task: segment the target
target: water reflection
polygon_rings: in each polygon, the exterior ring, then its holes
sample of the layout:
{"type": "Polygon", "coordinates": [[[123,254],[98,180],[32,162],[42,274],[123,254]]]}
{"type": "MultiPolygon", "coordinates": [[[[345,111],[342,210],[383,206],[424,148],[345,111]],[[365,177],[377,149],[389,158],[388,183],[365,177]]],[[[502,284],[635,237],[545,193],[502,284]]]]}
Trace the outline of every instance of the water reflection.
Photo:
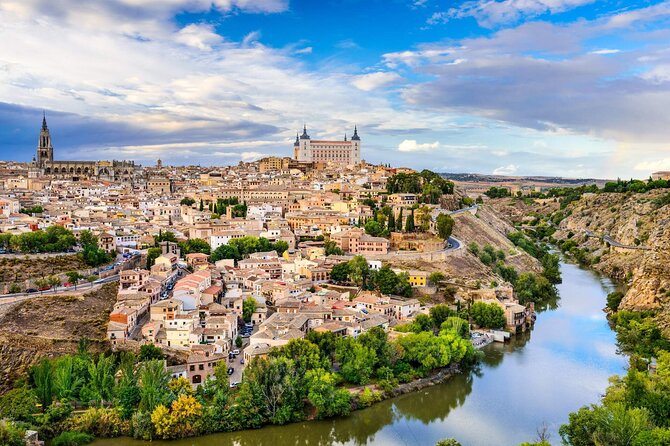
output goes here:
{"type": "MultiPolygon", "coordinates": [[[[168,442],[153,442],[161,446],[204,446],[215,445],[264,446],[287,446],[382,445],[386,446],[429,445],[444,437],[456,437],[462,444],[471,446],[514,445],[533,439],[537,427],[544,423],[549,425],[553,444],[561,444],[556,431],[567,419],[567,414],[585,404],[596,402],[607,386],[609,375],[624,372],[625,358],[617,354],[615,338],[601,312],[607,293],[614,288],[608,281],[573,265],[562,265],[563,283],[558,286],[561,299],[559,307],[540,313],[534,330],[517,337],[509,344],[493,344],[484,349],[485,355],[480,365],[469,373],[456,376],[446,383],[383,402],[345,418],[267,427],[262,429],[168,442]]],[[[144,443],[130,439],[97,440],[95,446],[138,446],[144,443]]]]}

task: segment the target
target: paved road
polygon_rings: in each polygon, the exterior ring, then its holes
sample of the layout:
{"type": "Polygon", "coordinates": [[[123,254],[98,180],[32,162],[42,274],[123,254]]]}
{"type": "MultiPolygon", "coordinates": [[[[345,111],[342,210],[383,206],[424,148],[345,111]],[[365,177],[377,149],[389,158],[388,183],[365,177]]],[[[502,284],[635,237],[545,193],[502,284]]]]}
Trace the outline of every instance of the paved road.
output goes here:
{"type": "Polygon", "coordinates": [[[32,297],[46,295],[62,294],[67,292],[78,291],[88,291],[94,288],[96,288],[106,283],[117,281],[119,280],[119,274],[111,276],[105,278],[99,279],[89,284],[85,284],[77,285],[76,290],[74,286],[66,287],[62,286],[55,289],[46,290],[42,292],[28,293],[0,294],[0,300],[5,299],[28,297],[32,297]]]}
{"type": "Polygon", "coordinates": [[[467,208],[460,209],[455,211],[451,211],[447,213],[450,215],[456,215],[467,212],[470,212],[479,208],[479,205],[474,205],[467,208]]]}

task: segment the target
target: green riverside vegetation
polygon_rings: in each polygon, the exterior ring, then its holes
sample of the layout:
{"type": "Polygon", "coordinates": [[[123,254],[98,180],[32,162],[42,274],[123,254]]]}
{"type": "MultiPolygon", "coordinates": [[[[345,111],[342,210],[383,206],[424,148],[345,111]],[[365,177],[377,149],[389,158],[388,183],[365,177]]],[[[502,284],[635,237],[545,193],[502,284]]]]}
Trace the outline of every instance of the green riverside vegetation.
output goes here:
{"type": "Polygon", "coordinates": [[[292,340],[285,347],[273,349],[266,358],[255,358],[247,366],[240,384],[235,390],[229,387],[226,361],[222,360],[216,366],[214,375],[194,391],[186,378],[170,379],[160,353],[156,347],[145,346],[137,356],[129,352],[92,355],[82,340],[78,354],[42,360],[30,370],[29,376],[0,398],[0,418],[9,421],[0,423],[0,442],[11,445],[28,428],[37,430],[41,438],[62,445],[83,444],[95,437],[131,436],[146,440],[180,438],[211,433],[261,427],[267,424],[282,424],[313,418],[325,418],[348,414],[354,409],[364,407],[382,399],[382,392],[394,390],[401,383],[424,377],[437,369],[453,365],[471,365],[477,357],[464,321],[437,310],[425,330],[405,334],[391,341],[383,329],[376,327],[357,337],[340,338],[330,333],[309,332],[305,339],[292,340]],[[374,383],[376,389],[355,387],[374,383]]]}

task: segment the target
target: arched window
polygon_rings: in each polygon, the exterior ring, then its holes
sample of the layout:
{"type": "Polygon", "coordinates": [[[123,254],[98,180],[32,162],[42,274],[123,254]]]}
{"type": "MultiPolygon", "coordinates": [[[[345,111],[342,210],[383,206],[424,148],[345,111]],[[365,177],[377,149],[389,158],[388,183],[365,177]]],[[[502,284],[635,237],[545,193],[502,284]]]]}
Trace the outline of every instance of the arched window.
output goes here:
{"type": "Polygon", "coordinates": [[[192,383],[195,384],[200,384],[202,380],[202,379],[201,375],[194,375],[192,378],[192,383]]]}

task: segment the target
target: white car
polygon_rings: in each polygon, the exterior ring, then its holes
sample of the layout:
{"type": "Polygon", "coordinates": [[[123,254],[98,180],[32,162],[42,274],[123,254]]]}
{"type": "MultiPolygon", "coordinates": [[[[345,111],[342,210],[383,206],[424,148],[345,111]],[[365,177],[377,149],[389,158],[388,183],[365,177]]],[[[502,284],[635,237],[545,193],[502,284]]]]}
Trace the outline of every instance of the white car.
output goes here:
{"type": "Polygon", "coordinates": [[[231,352],[231,353],[235,355],[239,355],[240,353],[241,352],[237,349],[236,349],[231,352]]]}

